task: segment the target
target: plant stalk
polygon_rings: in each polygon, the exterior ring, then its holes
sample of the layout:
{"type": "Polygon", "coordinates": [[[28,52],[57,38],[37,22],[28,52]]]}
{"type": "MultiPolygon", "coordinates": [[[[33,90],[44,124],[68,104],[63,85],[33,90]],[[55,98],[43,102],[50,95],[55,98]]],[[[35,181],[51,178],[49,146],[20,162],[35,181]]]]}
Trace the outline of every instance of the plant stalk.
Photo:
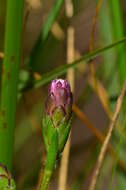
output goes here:
{"type": "Polygon", "coordinates": [[[9,171],[12,167],[13,144],[14,142],[14,132],[16,116],[16,110],[17,94],[18,76],[20,59],[21,43],[22,28],[23,16],[24,4],[24,0],[8,0],[7,3],[7,11],[6,22],[5,43],[5,48],[4,53],[5,55],[2,67],[3,67],[2,72],[1,96],[0,119],[0,163],[1,163],[5,165],[9,168],[9,171]]]}
{"type": "Polygon", "coordinates": [[[40,187],[40,190],[47,190],[50,182],[50,180],[52,176],[55,166],[57,154],[58,144],[58,135],[56,132],[53,137],[53,140],[50,146],[48,151],[47,156],[45,167],[43,176],[40,187]]]}
{"type": "Polygon", "coordinates": [[[110,50],[110,49],[115,47],[119,45],[122,45],[120,44],[126,42],[126,37],[124,37],[124,38],[120,40],[105,46],[106,47],[96,49],[96,50],[90,53],[88,53],[84,55],[79,59],[75,61],[70,64],[64,64],[55,69],[53,69],[53,70],[49,72],[44,74],[40,79],[34,82],[34,86],[35,88],[39,88],[41,86],[45,84],[51,80],[57,77],[61,76],[66,73],[68,69],[75,68],[78,64],[82,64],[82,63],[86,64],[87,61],[88,64],[90,60],[93,59],[102,54],[108,50],[110,50]],[[82,61],[86,61],[84,62],[82,61]]]}

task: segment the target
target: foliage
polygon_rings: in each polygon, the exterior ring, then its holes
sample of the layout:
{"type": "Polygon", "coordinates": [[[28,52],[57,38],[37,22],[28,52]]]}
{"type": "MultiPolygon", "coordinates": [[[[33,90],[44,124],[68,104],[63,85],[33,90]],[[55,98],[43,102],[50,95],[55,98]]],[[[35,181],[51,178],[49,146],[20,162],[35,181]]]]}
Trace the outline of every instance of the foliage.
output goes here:
{"type": "MultiPolygon", "coordinates": [[[[115,0],[99,0],[93,1],[89,0],[71,1],[55,0],[47,2],[46,0],[27,1],[21,0],[0,0],[0,37],[0,141],[0,189],[16,189],[15,183],[11,176],[9,170],[14,175],[18,189],[35,189],[40,187],[45,190],[54,172],[54,178],[52,178],[52,190],[55,186],[59,179],[58,170],[62,153],[72,125],[72,142],[70,154],[69,171],[67,181],[69,189],[87,189],[92,179],[88,177],[95,168],[101,144],[104,140],[108,131],[108,123],[111,122],[117,100],[121,92],[122,87],[126,78],[126,52],[125,45],[126,41],[125,32],[125,17],[124,13],[126,2],[115,0]],[[52,127],[54,120],[47,117],[43,118],[44,112],[45,99],[47,95],[47,84],[52,80],[60,77],[64,78],[68,78],[72,70],[74,71],[74,84],[70,84],[73,90],[74,103],[73,106],[73,121],[68,123],[64,120],[62,124],[58,129],[52,127]],[[68,65],[68,56],[74,54],[74,60],[68,65]],[[24,56],[26,48],[30,49],[30,53],[24,56]],[[33,43],[33,48],[29,47],[28,39],[33,43]],[[40,186],[41,180],[41,172],[42,176],[44,171],[43,183],[40,186]],[[38,23],[43,20],[43,24],[40,27],[38,23]],[[43,168],[43,163],[45,163],[45,171],[43,168]]],[[[124,97],[123,107],[119,113],[119,117],[113,132],[111,140],[108,146],[108,153],[104,159],[103,167],[100,171],[100,175],[97,181],[97,189],[104,189],[105,184],[107,189],[117,189],[121,190],[125,189],[126,183],[126,168],[125,155],[126,137],[125,128],[126,124],[125,115],[126,111],[125,107],[126,101],[124,97]]],[[[55,123],[57,123],[57,112],[57,108],[55,123]]]]}

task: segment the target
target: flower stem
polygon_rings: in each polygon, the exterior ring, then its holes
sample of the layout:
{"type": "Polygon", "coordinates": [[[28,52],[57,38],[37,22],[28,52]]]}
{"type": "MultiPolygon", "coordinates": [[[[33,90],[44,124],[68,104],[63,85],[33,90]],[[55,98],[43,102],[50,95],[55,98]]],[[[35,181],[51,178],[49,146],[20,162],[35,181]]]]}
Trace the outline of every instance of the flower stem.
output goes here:
{"type": "Polygon", "coordinates": [[[46,162],[43,176],[40,187],[40,190],[47,190],[48,188],[48,186],[50,182],[50,180],[52,176],[55,166],[57,154],[58,144],[58,134],[55,130],[55,132],[53,136],[53,140],[48,150],[46,162]]]}

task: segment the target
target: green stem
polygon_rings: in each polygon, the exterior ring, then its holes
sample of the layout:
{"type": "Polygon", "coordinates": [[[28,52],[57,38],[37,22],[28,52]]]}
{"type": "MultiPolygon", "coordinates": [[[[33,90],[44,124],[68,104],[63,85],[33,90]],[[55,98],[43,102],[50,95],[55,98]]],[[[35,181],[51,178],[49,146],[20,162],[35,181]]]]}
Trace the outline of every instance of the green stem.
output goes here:
{"type": "Polygon", "coordinates": [[[53,139],[51,144],[48,150],[46,162],[44,171],[43,178],[41,183],[40,190],[47,190],[48,188],[49,183],[53,173],[55,166],[57,154],[58,144],[58,134],[59,133],[55,132],[52,139],[53,139]]]}
{"type": "Polygon", "coordinates": [[[12,168],[12,159],[13,149],[14,135],[14,131],[16,115],[17,90],[18,81],[18,77],[20,58],[21,41],[22,27],[23,13],[24,5],[24,1],[22,0],[8,0],[7,3],[7,10],[6,23],[5,44],[5,57],[3,63],[2,83],[1,90],[1,103],[0,114],[1,112],[0,121],[0,162],[5,165],[10,169],[12,168]]]}
{"type": "Polygon", "coordinates": [[[41,185],[40,190],[47,190],[48,188],[49,183],[52,175],[52,170],[47,171],[49,170],[45,170],[44,173],[43,180],[41,185]]]}

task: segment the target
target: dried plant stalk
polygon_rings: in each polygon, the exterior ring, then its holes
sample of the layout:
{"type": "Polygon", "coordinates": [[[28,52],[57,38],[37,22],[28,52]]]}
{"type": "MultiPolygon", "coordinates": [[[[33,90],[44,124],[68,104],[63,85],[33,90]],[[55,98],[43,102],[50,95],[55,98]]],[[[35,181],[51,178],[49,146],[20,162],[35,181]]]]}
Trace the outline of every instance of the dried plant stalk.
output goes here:
{"type": "Polygon", "coordinates": [[[98,158],[95,171],[94,172],[91,183],[89,187],[89,190],[94,190],[95,188],[96,183],[99,173],[100,169],[102,165],[103,160],[105,156],[106,151],[111,137],[112,133],[113,130],[118,116],[120,111],[123,100],[126,90],[126,80],[125,82],[122,89],[121,93],[117,101],[114,113],[112,119],[112,120],[109,126],[109,129],[103,144],[98,158]]]}

